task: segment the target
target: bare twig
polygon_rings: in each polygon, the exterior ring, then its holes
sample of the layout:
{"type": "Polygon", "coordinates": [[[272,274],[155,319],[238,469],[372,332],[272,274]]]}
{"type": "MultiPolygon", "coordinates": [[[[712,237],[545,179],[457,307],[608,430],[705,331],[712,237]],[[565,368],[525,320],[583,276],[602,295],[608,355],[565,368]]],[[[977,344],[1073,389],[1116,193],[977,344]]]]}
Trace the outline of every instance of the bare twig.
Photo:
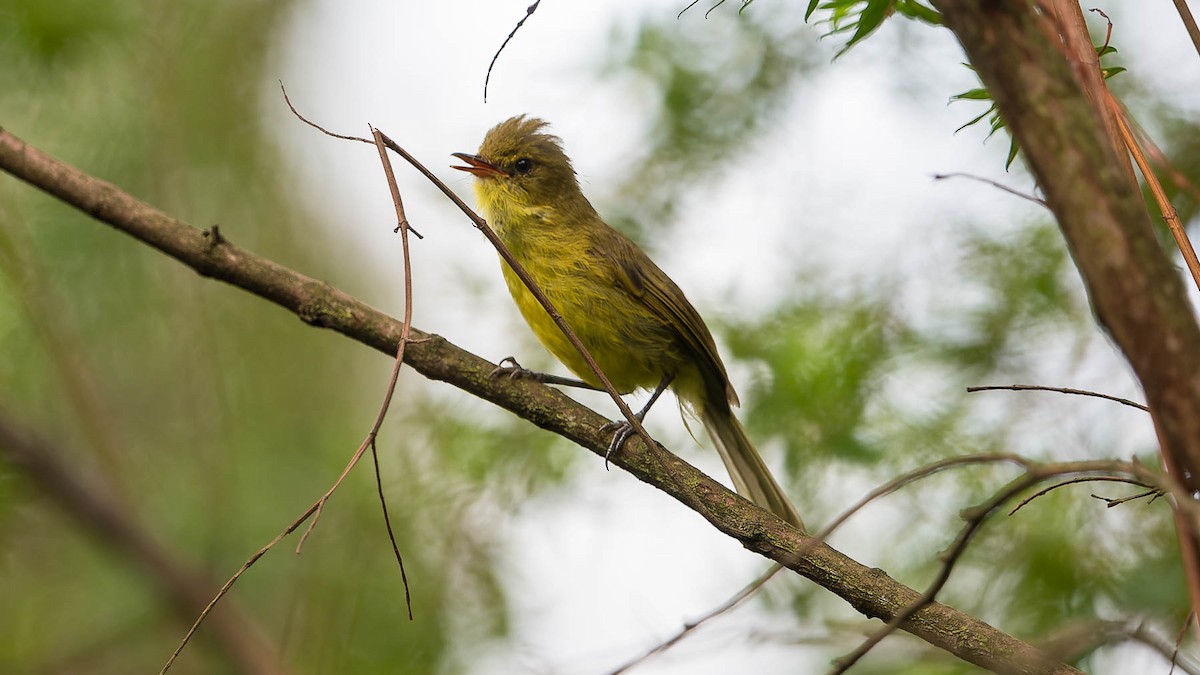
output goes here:
{"type": "Polygon", "coordinates": [[[1134,485],[1145,488],[1150,486],[1137,480],[1126,477],[1118,476],[1089,476],[1085,477],[1076,477],[1058,482],[1036,492],[1023,500],[1009,511],[1008,515],[1012,516],[1019,510],[1034,500],[1056,489],[1069,485],[1088,482],[1119,482],[1134,485]]]}
{"type": "MultiPolygon", "coordinates": [[[[403,364],[404,349],[411,339],[412,301],[413,296],[410,257],[410,244],[407,235],[411,229],[404,208],[392,167],[379,131],[372,127],[372,133],[381,161],[397,215],[397,225],[395,230],[401,234],[402,248],[402,265],[404,280],[404,312],[402,322],[402,333],[386,398],[388,402],[393,395],[399,371],[403,364]]],[[[382,485],[376,446],[373,438],[371,445],[378,494],[386,528],[400,572],[405,594],[405,601],[409,619],[413,621],[413,616],[410,590],[403,562],[391,523],[382,485]]]]}
{"type": "Polygon", "coordinates": [[[1091,497],[1105,502],[1106,508],[1112,508],[1129,502],[1148,497],[1150,498],[1148,504],[1151,504],[1159,498],[1165,495],[1165,491],[1159,488],[1152,488],[1145,491],[1124,497],[1120,498],[1108,498],[1092,493],[1091,497]]]}
{"type": "Polygon", "coordinates": [[[1186,0],[1173,0],[1174,4],[1198,54],[1200,54],[1200,28],[1198,28],[1197,23],[1188,6],[1186,0]]]}
{"type": "Polygon", "coordinates": [[[1171,232],[1198,289],[1200,289],[1200,262],[1174,207],[1171,203],[1156,175],[1134,137],[1127,119],[1127,115],[1111,92],[1106,89],[1108,106],[1116,120],[1121,136],[1138,167],[1155,200],[1161,214],[1171,232]]]}
{"type": "Polygon", "coordinates": [[[508,36],[504,40],[490,62],[485,78],[485,82],[483,96],[484,104],[487,100],[487,94],[490,75],[499,56],[511,40],[524,24],[534,13],[540,4],[540,0],[535,0],[532,4],[527,7],[525,16],[519,20],[508,36]]]}
{"type": "Polygon", "coordinates": [[[726,0],[719,0],[709,8],[705,13],[704,17],[707,19],[711,13],[724,4],[726,0]]]}
{"type": "Polygon", "coordinates": [[[981,182],[1013,195],[1032,202],[1047,208],[1046,202],[1040,198],[1020,191],[988,178],[983,177],[961,172],[953,172],[945,174],[933,174],[933,179],[939,181],[951,178],[959,177],[981,182]]]}
{"type": "Polygon", "coordinates": [[[1007,501],[1037,482],[1038,478],[1028,472],[1015,479],[1006,487],[978,506],[964,512],[966,523],[950,547],[941,556],[942,564],[934,581],[927,587],[918,600],[898,612],[881,628],[868,637],[854,650],[845,656],[835,660],[830,675],[842,675],[875,646],[894,631],[917,611],[934,600],[949,578],[951,572],[970,541],[988,516],[995,511],[1007,501]]]}
{"type": "Polygon", "coordinates": [[[1048,478],[1069,474],[1110,473],[1117,468],[1141,478],[1147,473],[1136,464],[1119,462],[1078,462],[1062,464],[1041,464],[1018,458],[1012,458],[1025,467],[1025,472],[1009,482],[1006,486],[979,505],[963,512],[965,524],[950,547],[939,556],[942,561],[938,574],[918,599],[893,615],[886,625],[873,633],[849,654],[836,660],[829,675],[839,675],[844,673],[875,646],[921,609],[933,601],[949,579],[950,575],[969,543],[988,517],[1009,501],[1025,490],[1048,478]]]}
{"type": "Polygon", "coordinates": [[[1096,8],[1092,8],[1088,11],[1098,14],[1105,19],[1107,24],[1105,40],[1101,48],[1101,51],[1108,48],[1110,44],[1113,30],[1113,23],[1111,19],[1102,9],[1096,8]]]}
{"type": "Polygon", "coordinates": [[[1145,412],[1149,412],[1149,408],[1142,404],[1126,399],[1092,391],[1068,388],[1033,385],[1014,384],[1012,385],[995,385],[968,387],[966,392],[971,393],[983,391],[1003,390],[1022,391],[1047,391],[1075,395],[1087,396],[1105,399],[1136,408],[1145,412]]]}
{"type": "Polygon", "coordinates": [[[1164,173],[1179,190],[1186,194],[1195,202],[1200,203],[1200,188],[1172,163],[1163,151],[1144,129],[1143,127],[1130,117],[1129,120],[1132,126],[1139,145],[1146,154],[1151,163],[1164,173]]]}
{"type": "MultiPolygon", "coordinates": [[[[325,505],[369,447],[374,455],[376,439],[394,394],[406,347],[411,339],[411,308],[412,302],[411,273],[409,268],[408,223],[395,179],[378,131],[373,130],[397,215],[397,228],[401,233],[405,291],[404,315],[395,361],[384,397],[371,429],[333,485],[282,533],[251,557],[226,582],[202,611],[161,670],[160,675],[168,671],[206,617],[244,572],[276,544],[307,520],[308,526],[298,541],[295,552],[300,553],[304,544],[316,525],[325,505]]],[[[405,591],[406,605],[410,620],[413,618],[409,586],[402,559],[392,529],[378,474],[378,463],[376,458],[375,463],[377,484],[387,531],[399,566],[405,591]]],[[[313,126],[330,135],[351,140],[359,139],[333,134],[309,122],[313,126]]],[[[288,105],[297,116],[302,118],[288,100],[288,105]]]]}
{"type": "MultiPolygon", "coordinates": [[[[337,139],[360,142],[368,144],[374,144],[373,140],[362,137],[340,134],[330,131],[310,120],[300,113],[291,102],[282,81],[278,81],[286,104],[297,119],[326,135],[337,139]]],[[[422,235],[409,224],[406,218],[400,217],[406,229],[420,239],[424,239],[422,235]]],[[[386,166],[389,173],[389,181],[391,185],[395,183],[394,176],[390,175],[390,163],[386,166]]],[[[398,189],[393,191],[394,199],[399,199],[398,189]]],[[[403,208],[397,200],[398,207],[402,214],[403,208]]],[[[403,244],[407,251],[407,242],[403,244]]],[[[404,268],[407,270],[407,263],[404,268]]]]}
{"type": "Polygon", "coordinates": [[[1151,627],[1146,621],[1138,620],[1113,621],[1092,619],[1072,622],[1060,627],[1040,644],[1046,652],[1067,661],[1074,662],[1102,647],[1133,641],[1145,646],[1157,653],[1165,662],[1170,663],[1172,669],[1167,675],[1177,666],[1188,675],[1200,675],[1200,664],[1185,654],[1182,660],[1172,644],[1172,640],[1151,627]]]}
{"type": "Polygon", "coordinates": [[[699,0],[692,0],[689,4],[684,7],[677,15],[677,20],[681,18],[684,13],[685,13],[694,6],[699,3],[699,0]]]}
{"type": "Polygon", "coordinates": [[[762,574],[723,603],[697,619],[686,623],[676,634],[637,657],[629,661],[610,672],[610,675],[619,675],[628,671],[651,657],[673,646],[697,628],[710,620],[730,611],[750,597],[769,581],[774,575],[784,568],[776,563],[769,568],[762,574]]]}
{"type": "Polygon", "coordinates": [[[1179,651],[1183,640],[1189,625],[1196,618],[1196,612],[1193,610],[1188,613],[1177,634],[1170,657],[1171,669],[1167,675],[1172,675],[1179,660],[1179,651]]]}
{"type": "MultiPolygon", "coordinates": [[[[981,464],[1010,463],[1025,467],[1029,465],[1029,461],[1017,455],[989,454],[977,454],[943,459],[907,472],[872,490],[862,498],[847,508],[813,535],[811,539],[793,554],[796,560],[806,555],[816,546],[825,541],[854,515],[872,502],[895,492],[905,486],[948,469],[981,464]]],[[[616,675],[640,663],[651,656],[665,650],[678,642],[693,630],[709,620],[731,609],[759,588],[778,570],[773,567],[724,604],[711,611],[696,621],[686,624],[679,633],[617,669],[611,675],[616,675]]]]}
{"type": "Polygon", "coordinates": [[[282,81],[279,82],[285,102],[295,117],[306,124],[316,129],[324,134],[338,139],[361,142],[367,144],[373,144],[373,141],[363,137],[339,134],[328,130],[303,116],[294,106],[290,100],[282,81]]]}

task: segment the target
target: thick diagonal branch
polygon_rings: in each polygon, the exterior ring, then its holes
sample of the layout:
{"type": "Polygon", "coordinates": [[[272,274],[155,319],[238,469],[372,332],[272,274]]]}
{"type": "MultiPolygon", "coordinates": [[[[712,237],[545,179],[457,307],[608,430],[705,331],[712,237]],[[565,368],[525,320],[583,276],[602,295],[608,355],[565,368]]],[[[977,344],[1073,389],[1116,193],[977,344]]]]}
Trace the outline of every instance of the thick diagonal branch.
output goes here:
{"type": "MultiPolygon", "coordinates": [[[[402,323],[329,286],[226,242],[214,229],[199,230],[132,197],[111,184],[88,175],[0,130],[0,168],[73,206],[183,262],[201,274],[235,285],[292,311],[307,323],[335,330],[389,355],[396,353],[402,323]]],[[[918,600],[922,594],[808,537],[770,513],[745,500],[663,448],[633,439],[611,458],[613,463],[693,509],[720,531],[740,541],[748,549],[783,564],[843,598],[860,613],[887,621],[918,600]]],[[[603,456],[610,438],[601,428],[608,420],[550,387],[531,381],[489,377],[494,365],[439,338],[413,329],[404,362],[428,378],[448,382],[603,456]]],[[[1078,670],[1052,660],[1037,649],[977,619],[937,602],[917,611],[901,628],[968,662],[1001,673],[1079,674],[1078,670]]]]}

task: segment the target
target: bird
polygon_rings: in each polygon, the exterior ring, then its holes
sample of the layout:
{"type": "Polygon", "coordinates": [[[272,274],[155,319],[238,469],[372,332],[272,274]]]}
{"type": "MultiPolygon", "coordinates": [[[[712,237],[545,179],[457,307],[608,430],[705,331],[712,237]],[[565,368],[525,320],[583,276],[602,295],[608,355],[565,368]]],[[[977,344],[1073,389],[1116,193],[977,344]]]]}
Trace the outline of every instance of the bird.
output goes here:
{"type": "MultiPolygon", "coordinates": [[[[572,329],[619,393],[653,390],[650,400],[636,415],[640,422],[666,387],[674,392],[683,410],[699,418],[723,460],[737,492],[801,530],[805,529],[799,513],[772,475],[732,409],[740,403],[707,325],[676,283],[630,239],[606,223],[585,196],[561,140],[547,131],[547,121],[521,114],[506,120],[489,130],[476,153],[451,153],[464,164],[451,167],[474,175],[474,193],[486,221],[572,329]]],[[[496,371],[535,377],[541,381],[600,389],[600,382],[587,363],[508,264],[501,259],[503,277],[517,307],[538,339],[579,381],[525,371],[511,356],[496,371]]],[[[629,433],[628,423],[623,423],[613,439],[617,447],[629,433]]]]}

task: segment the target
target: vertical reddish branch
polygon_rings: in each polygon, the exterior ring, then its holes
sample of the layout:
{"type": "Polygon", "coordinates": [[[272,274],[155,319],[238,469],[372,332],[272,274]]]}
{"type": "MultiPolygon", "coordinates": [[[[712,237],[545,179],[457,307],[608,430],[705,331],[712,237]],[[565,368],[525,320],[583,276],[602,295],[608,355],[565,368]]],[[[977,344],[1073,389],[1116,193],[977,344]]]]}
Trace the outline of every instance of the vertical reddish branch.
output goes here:
{"type": "MultiPolygon", "coordinates": [[[[1077,41],[1079,35],[1048,36],[1046,13],[1039,14],[1031,1],[934,0],[996,102],[1057,219],[1081,275],[1094,313],[1128,360],[1145,393],[1156,428],[1165,466],[1190,494],[1200,493],[1200,328],[1175,267],[1159,245],[1124,149],[1110,134],[1104,121],[1111,113],[1103,99],[1091,100],[1063,49],[1077,41]]],[[[1194,607],[1200,607],[1200,555],[1193,522],[1178,515],[1177,522],[1194,607]]],[[[1059,3],[1045,0],[1040,6],[1053,12],[1059,3]]],[[[1065,6],[1056,14],[1068,17],[1065,6]]]]}

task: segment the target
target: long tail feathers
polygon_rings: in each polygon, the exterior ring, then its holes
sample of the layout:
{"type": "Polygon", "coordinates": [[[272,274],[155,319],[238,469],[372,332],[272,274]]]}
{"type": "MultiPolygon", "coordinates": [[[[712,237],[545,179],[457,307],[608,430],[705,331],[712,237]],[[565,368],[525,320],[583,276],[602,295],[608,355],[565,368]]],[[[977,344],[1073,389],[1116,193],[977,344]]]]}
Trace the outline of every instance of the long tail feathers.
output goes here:
{"type": "Polygon", "coordinates": [[[740,423],[728,408],[717,410],[705,405],[700,417],[730,474],[737,492],[759,506],[769,510],[801,530],[805,529],[800,516],[768,469],[740,423]]]}

